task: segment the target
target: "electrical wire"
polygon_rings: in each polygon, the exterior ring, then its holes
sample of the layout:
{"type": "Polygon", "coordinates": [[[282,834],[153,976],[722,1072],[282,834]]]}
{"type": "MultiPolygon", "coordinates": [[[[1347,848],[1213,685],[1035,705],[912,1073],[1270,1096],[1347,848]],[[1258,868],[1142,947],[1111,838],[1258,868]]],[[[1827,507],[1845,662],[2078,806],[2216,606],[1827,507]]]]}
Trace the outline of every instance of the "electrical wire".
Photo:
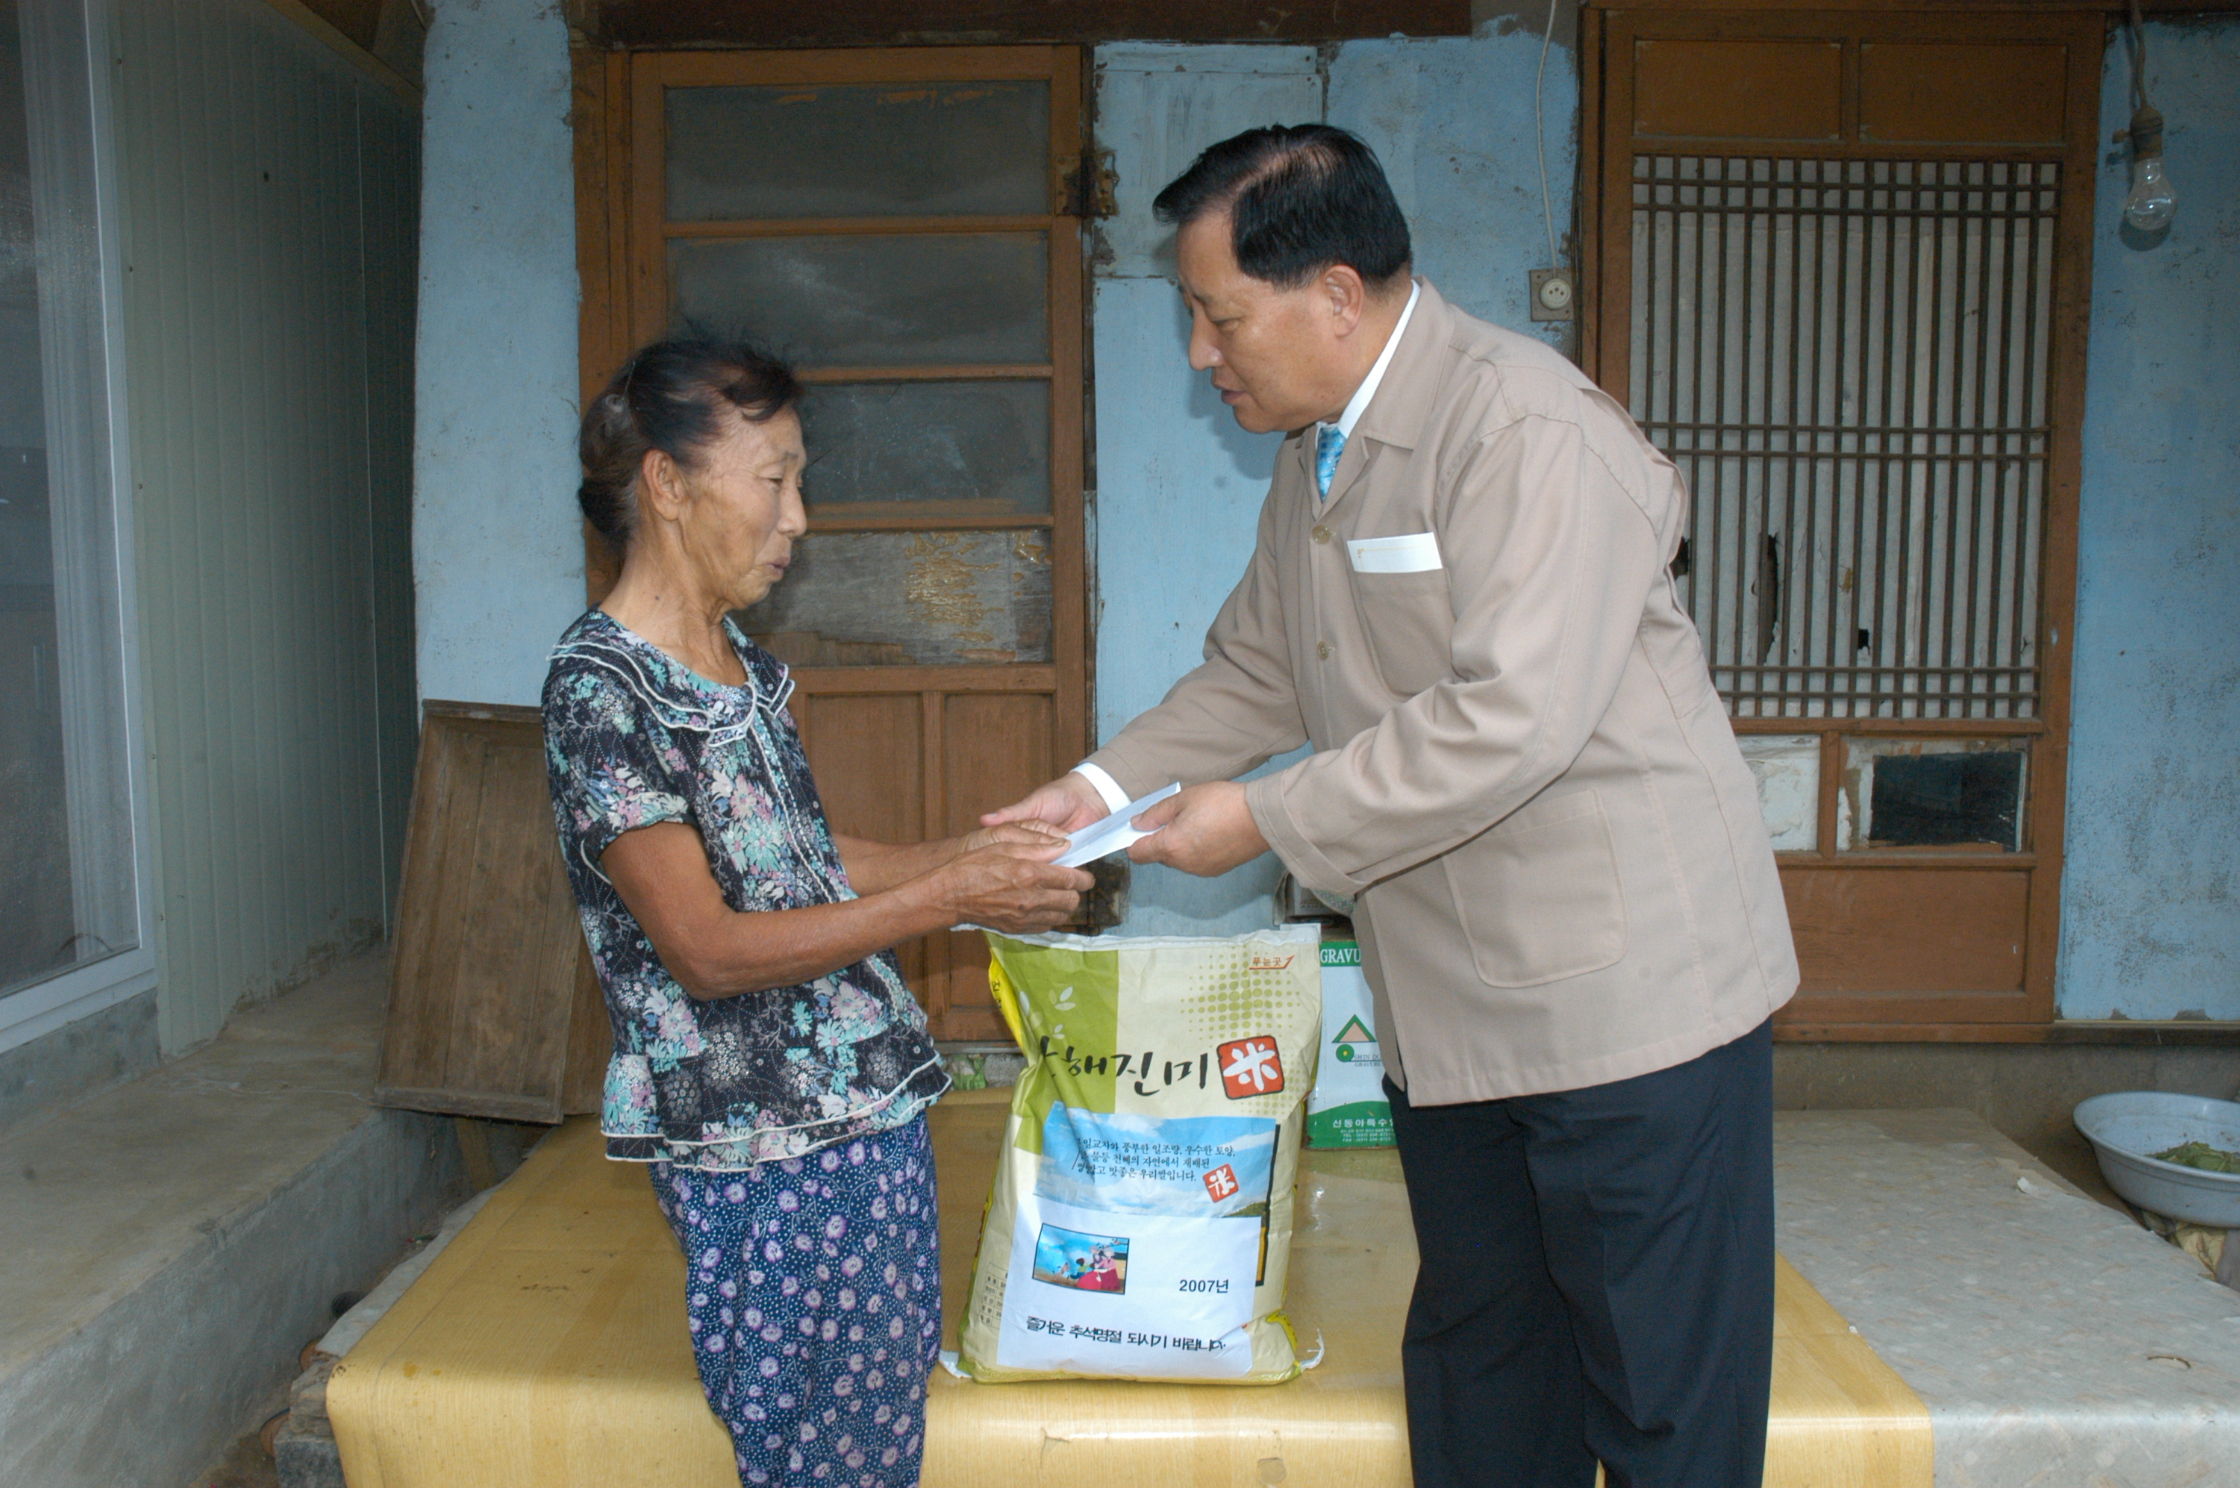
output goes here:
{"type": "Polygon", "coordinates": [[[2131,33],[2133,66],[2133,92],[2135,109],[2151,108],[2146,89],[2146,64],[2143,25],[2139,0],[2129,0],[2129,28],[2131,33]]]}
{"type": "MultiPolygon", "coordinates": [[[[1548,262],[1551,267],[1562,267],[1558,257],[1552,211],[1552,197],[1549,189],[1545,149],[1544,107],[1543,100],[1545,71],[1552,40],[1558,0],[1549,0],[1534,95],[1535,105],[1536,147],[1548,245],[1548,262]]],[[[2132,1],[2136,12],[2136,0],[2132,1]]]]}

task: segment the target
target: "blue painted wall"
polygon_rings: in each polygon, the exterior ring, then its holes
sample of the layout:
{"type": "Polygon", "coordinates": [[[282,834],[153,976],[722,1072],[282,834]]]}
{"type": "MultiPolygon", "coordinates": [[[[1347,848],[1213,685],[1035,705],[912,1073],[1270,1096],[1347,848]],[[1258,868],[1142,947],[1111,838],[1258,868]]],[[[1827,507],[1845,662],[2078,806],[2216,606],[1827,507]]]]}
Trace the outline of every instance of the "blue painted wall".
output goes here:
{"type": "MultiPolygon", "coordinates": [[[[1204,628],[1244,567],[1279,439],[1240,431],[1204,377],[1187,369],[1187,321],[1174,283],[1171,234],[1152,221],[1151,198],[1207,145],[1254,126],[1321,119],[1328,87],[1320,59],[1311,47],[1102,47],[1097,54],[1097,131],[1119,174],[1115,216],[1100,226],[1092,326],[1097,440],[1095,551],[1098,737],[1108,738],[1199,660],[1204,628]]],[[[1268,857],[1217,880],[1202,880],[1154,866],[1134,870],[1126,930],[1137,934],[1224,933],[1266,924],[1280,864],[1268,857]]]]}
{"type": "Polygon", "coordinates": [[[534,705],[539,697],[549,648],[584,602],[582,551],[574,498],[578,335],[569,58],[564,17],[548,0],[482,0],[437,6],[425,57],[424,160],[414,479],[413,545],[418,625],[418,680],[421,697],[534,705]]]}
{"type": "MultiPolygon", "coordinates": [[[[1279,438],[1244,434],[1186,359],[1187,324],[1172,277],[1171,233],[1151,221],[1150,199],[1207,145],[1253,125],[1327,120],[1359,133],[1379,152],[1412,228],[1418,269],[1465,309],[1507,325],[1527,327],[1527,272],[1549,262],[1532,113],[1541,39],[1518,30],[1465,39],[1347,43],[1330,56],[1298,47],[1117,45],[1097,51],[1097,130],[1120,175],[1116,217],[1101,226],[1094,305],[1096,405],[1097,731],[1108,738],[1198,661],[1204,630],[1246,564],[1279,438]]],[[[1128,933],[1225,933],[1267,923],[1280,866],[1271,856],[1215,881],[1153,867],[1135,872],[1128,933]]],[[[1549,60],[1546,90],[1548,173],[1558,240],[1571,224],[1577,96],[1573,56],[1559,46],[1549,60]]],[[[1544,328],[1560,346],[1562,326],[1544,328]]]]}
{"type": "MultiPolygon", "coordinates": [[[[2058,1002],[2063,1017],[2167,1018],[2183,1013],[2240,1020],[2240,903],[2234,881],[2240,849],[2240,720],[2240,18],[2148,25],[2149,93],[2168,121],[2166,163],[2181,197],[2176,220],[2158,243],[2123,229],[2119,208],[2129,184],[2127,150],[2105,156],[2098,185],[2080,531],[2072,742],[2058,1002]]],[[[2102,91],[2102,139],[2128,123],[2129,46],[2120,36],[2110,50],[2102,91]]]]}
{"type": "MultiPolygon", "coordinates": [[[[1529,321],[1529,270],[1551,266],[1532,111],[1542,38],[1526,29],[1476,37],[1349,43],[1331,65],[1328,121],[1358,133],[1377,150],[1411,226],[1418,271],[1465,311],[1509,328],[1538,333],[1566,350],[1567,325],[1529,321]]],[[[1559,250],[1572,227],[1578,102],[1576,57],[1560,42],[1549,50],[1544,88],[1545,150],[1553,229],[1559,250]]]]}

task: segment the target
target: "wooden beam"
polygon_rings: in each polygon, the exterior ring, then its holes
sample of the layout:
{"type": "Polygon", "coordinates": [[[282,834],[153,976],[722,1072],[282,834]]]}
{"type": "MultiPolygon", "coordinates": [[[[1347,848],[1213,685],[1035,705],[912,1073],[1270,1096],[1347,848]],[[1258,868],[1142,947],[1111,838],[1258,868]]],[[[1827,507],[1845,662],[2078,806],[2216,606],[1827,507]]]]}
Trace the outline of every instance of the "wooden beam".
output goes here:
{"type": "Polygon", "coordinates": [[[858,0],[845,6],[802,6],[734,0],[606,0],[580,8],[578,22],[591,40],[628,48],[719,46],[769,48],[951,44],[1080,43],[1120,40],[1305,42],[1391,35],[1458,36],[1471,33],[1469,0],[1324,0],[1316,5],[1280,4],[1265,0],[858,0]]]}
{"type": "MultiPolygon", "coordinates": [[[[1795,0],[1608,0],[1585,0],[1585,8],[1617,12],[1649,13],[1691,11],[1879,12],[1900,11],[1928,13],[1999,12],[2018,14],[2065,12],[2101,12],[2120,19],[2128,16],[2128,0],[1848,0],[1820,7],[1802,6],[1795,0]]],[[[2138,0],[2143,14],[2160,17],[2240,11],[2240,0],[2138,0]]]]}
{"type": "Polygon", "coordinates": [[[303,6],[318,15],[358,46],[368,52],[374,51],[380,23],[383,0],[301,0],[303,6]]]}
{"type": "MultiPolygon", "coordinates": [[[[358,18],[349,12],[362,8],[325,0],[316,8],[304,0],[266,0],[274,10],[294,22],[359,69],[417,109],[424,95],[421,86],[395,69],[354,36],[334,24],[322,10],[335,12],[337,18],[357,26],[358,18]]],[[[378,18],[379,5],[369,7],[378,18]]]]}

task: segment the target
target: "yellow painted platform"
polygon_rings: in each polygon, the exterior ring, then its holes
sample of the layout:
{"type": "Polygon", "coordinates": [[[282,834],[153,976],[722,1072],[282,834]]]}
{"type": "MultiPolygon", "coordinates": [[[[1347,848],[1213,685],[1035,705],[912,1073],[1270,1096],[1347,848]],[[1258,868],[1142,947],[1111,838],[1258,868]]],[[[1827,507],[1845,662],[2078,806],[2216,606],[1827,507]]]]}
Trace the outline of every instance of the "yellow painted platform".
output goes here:
{"type": "MultiPolygon", "coordinates": [[[[684,1264],[639,1167],[606,1162],[594,1123],[576,1119],[550,1137],[334,1372],[327,1399],[350,1488],[605,1488],[634,1481],[676,1488],[736,1488],[728,1438],[703,1401],[684,1333],[684,1264]]],[[[1399,1359],[1399,1331],[1416,1258],[1394,1154],[1309,1152],[1303,1156],[1289,1311],[1310,1354],[1319,1331],[1327,1349],[1322,1365],[1293,1383],[1266,1388],[1073,1382],[986,1386],[937,1373],[930,1396],[925,1488],[1261,1485],[1405,1488],[1409,1481],[1399,1359]]],[[[1930,1488],[1930,1421],[1919,1399],[1785,1262],[1781,1267],[1767,1485],[1780,1488],[1930,1488]]],[[[947,1296],[964,1298],[1005,1110],[999,1091],[949,1097],[934,1112],[947,1296]]]]}

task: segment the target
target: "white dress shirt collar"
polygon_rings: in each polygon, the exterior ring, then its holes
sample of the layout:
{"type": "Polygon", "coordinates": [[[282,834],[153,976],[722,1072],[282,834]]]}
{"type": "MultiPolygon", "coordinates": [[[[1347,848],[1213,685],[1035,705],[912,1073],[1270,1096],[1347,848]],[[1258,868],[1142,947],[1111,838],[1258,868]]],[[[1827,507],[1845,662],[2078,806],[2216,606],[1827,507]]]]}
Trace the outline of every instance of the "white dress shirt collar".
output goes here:
{"type": "MultiPolygon", "coordinates": [[[[1348,437],[1371,401],[1392,359],[1398,344],[1406,329],[1420,295],[1420,284],[1411,280],[1411,292],[1401,316],[1396,323],[1376,361],[1345,407],[1335,425],[1342,437],[1348,437]]],[[[1317,421],[1316,430],[1318,437],[1322,428],[1328,426],[1328,421],[1317,421]]]]}

